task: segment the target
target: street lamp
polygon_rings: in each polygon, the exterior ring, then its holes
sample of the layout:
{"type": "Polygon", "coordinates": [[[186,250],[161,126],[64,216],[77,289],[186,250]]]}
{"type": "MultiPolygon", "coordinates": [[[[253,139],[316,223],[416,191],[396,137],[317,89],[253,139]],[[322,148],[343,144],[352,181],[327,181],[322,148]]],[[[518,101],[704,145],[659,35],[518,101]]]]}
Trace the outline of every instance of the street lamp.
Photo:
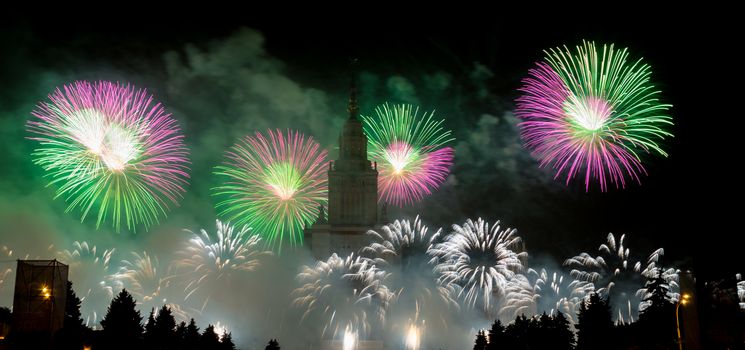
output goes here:
{"type": "Polygon", "coordinates": [[[682,294],[681,297],[676,306],[676,320],[677,336],[679,348],[679,350],[683,349],[681,334],[680,330],[679,311],[680,306],[688,303],[690,298],[690,295],[686,293],[687,294],[682,294]]]}

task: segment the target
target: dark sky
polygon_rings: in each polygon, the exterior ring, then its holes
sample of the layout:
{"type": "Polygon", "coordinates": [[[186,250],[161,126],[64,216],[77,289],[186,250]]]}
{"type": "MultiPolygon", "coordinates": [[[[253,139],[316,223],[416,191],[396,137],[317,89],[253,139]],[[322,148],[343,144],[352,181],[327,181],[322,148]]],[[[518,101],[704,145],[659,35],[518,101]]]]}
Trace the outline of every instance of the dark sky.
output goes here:
{"type": "MultiPolygon", "coordinates": [[[[0,40],[2,51],[0,101],[6,149],[18,142],[26,147],[3,156],[2,189],[15,188],[14,195],[23,197],[44,182],[35,183],[24,175],[35,172],[29,160],[21,155],[32,147],[19,135],[33,105],[52,88],[75,79],[125,80],[150,87],[183,123],[189,147],[198,148],[201,126],[228,125],[237,121],[219,116],[235,114],[222,90],[218,75],[181,81],[165,54],[170,51],[185,61],[191,46],[206,55],[221,51],[211,59],[228,61],[230,40],[249,28],[263,37],[262,50],[250,56],[257,61],[267,59],[270,69],[245,62],[249,69],[277,72],[303,88],[325,93],[331,125],[338,126],[344,115],[344,100],[349,78],[346,64],[350,57],[360,58],[362,67],[363,113],[381,102],[417,102],[426,110],[437,109],[455,131],[457,150],[466,149],[463,159],[458,152],[453,172],[457,180],[417,207],[399,212],[403,216],[419,213],[431,224],[445,226],[479,215],[517,228],[534,255],[548,255],[559,261],[583,251],[594,252],[608,232],[629,235],[630,245],[642,255],[662,245],[666,250],[669,264],[690,266],[705,276],[729,275],[742,270],[743,241],[738,208],[741,200],[739,163],[742,89],[730,87],[743,77],[734,51],[741,42],[724,26],[714,26],[718,16],[692,10],[687,15],[641,9],[631,14],[585,14],[536,16],[525,10],[494,15],[474,9],[416,15],[374,14],[369,18],[324,16],[298,19],[207,13],[205,17],[148,15],[142,24],[117,17],[115,26],[104,21],[19,19],[3,24],[0,40]],[[669,158],[655,156],[645,159],[649,176],[623,190],[585,193],[581,183],[566,186],[551,179],[551,171],[540,170],[525,151],[518,151],[513,121],[509,117],[520,81],[546,48],[581,43],[582,38],[629,48],[632,57],[641,57],[653,67],[653,76],[665,102],[671,103],[675,138],[664,142],[669,158]],[[445,75],[447,86],[435,94],[432,80],[445,75]],[[210,100],[198,107],[190,98],[210,100]]],[[[206,204],[184,204],[174,217],[188,216],[201,225],[211,222],[196,209],[206,204]]],[[[209,165],[194,164],[193,184],[209,173],[209,165]]],[[[184,201],[200,201],[209,179],[184,201]]],[[[317,136],[326,146],[333,147],[336,131],[329,131],[332,136],[317,136]]],[[[243,57],[242,46],[237,45],[236,57],[243,57]]],[[[305,132],[315,130],[310,118],[305,132]]],[[[220,146],[232,143],[228,135],[220,146]]],[[[175,218],[167,224],[178,226],[175,218]]],[[[0,240],[9,233],[0,231],[0,240]]]]}

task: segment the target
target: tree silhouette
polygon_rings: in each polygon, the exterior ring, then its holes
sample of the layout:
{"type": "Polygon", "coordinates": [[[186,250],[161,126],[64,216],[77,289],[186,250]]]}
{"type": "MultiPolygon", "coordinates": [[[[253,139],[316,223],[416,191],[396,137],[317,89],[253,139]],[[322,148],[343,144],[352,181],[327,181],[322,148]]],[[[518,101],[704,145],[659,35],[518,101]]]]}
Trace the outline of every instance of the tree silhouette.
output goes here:
{"type": "Polygon", "coordinates": [[[9,307],[0,307],[0,323],[3,323],[10,324],[12,317],[12,313],[9,307]]]}
{"type": "Polygon", "coordinates": [[[77,296],[72,287],[72,282],[67,281],[67,297],[65,305],[65,312],[63,326],[57,333],[55,339],[55,348],[63,350],[77,350],[82,348],[84,339],[88,336],[89,329],[85,325],[80,312],[81,301],[77,296]]]}
{"type": "Polygon", "coordinates": [[[199,332],[199,328],[197,327],[194,319],[192,318],[190,322],[186,328],[184,339],[184,345],[185,343],[184,350],[196,350],[200,349],[200,344],[201,336],[199,332]]]}
{"type": "Polygon", "coordinates": [[[201,345],[200,349],[205,350],[220,350],[220,344],[218,335],[214,332],[214,326],[210,324],[204,331],[200,339],[200,345],[201,345]]]}
{"type": "MultiPolygon", "coordinates": [[[[496,319],[489,331],[489,342],[485,349],[490,350],[500,350],[504,349],[515,350],[532,350],[536,349],[567,350],[574,349],[575,340],[571,325],[565,316],[560,312],[555,316],[551,316],[544,312],[542,315],[536,317],[528,318],[524,315],[517,316],[514,322],[510,323],[505,328],[500,321],[496,319]]],[[[477,335],[477,345],[479,341],[482,332],[477,335]]]]}
{"type": "Polygon", "coordinates": [[[475,341],[474,350],[486,350],[488,344],[486,336],[484,330],[479,330],[475,341]]]}
{"type": "Polygon", "coordinates": [[[515,321],[507,326],[505,329],[505,349],[519,350],[528,349],[530,322],[531,322],[524,314],[516,317],[515,321]]]}
{"type": "Polygon", "coordinates": [[[576,343],[574,333],[571,328],[571,324],[562,312],[558,312],[552,319],[552,326],[550,327],[551,337],[554,341],[552,349],[561,350],[569,350],[574,349],[576,343]]]}
{"type": "Polygon", "coordinates": [[[176,340],[175,333],[176,324],[175,319],[170,308],[164,305],[159,311],[157,317],[155,318],[154,337],[154,349],[163,350],[175,349],[176,340]]]}
{"type": "Polygon", "coordinates": [[[80,308],[82,303],[80,299],[77,296],[72,287],[73,283],[68,281],[66,285],[67,293],[67,297],[65,307],[64,323],[64,327],[86,328],[83,320],[81,316],[80,308]]]}
{"type": "Polygon", "coordinates": [[[500,320],[496,319],[488,333],[488,343],[487,350],[496,350],[502,348],[506,344],[505,329],[500,320]]]}
{"type": "Polygon", "coordinates": [[[277,340],[275,339],[271,339],[268,343],[268,344],[265,348],[265,350],[280,350],[280,346],[277,340]]]}
{"type": "Polygon", "coordinates": [[[613,326],[609,304],[608,300],[604,300],[596,293],[592,293],[589,297],[580,304],[580,309],[578,313],[578,322],[576,326],[578,333],[577,350],[616,349],[618,344],[612,340],[613,326]]]}
{"type": "Polygon", "coordinates": [[[669,291],[669,286],[663,275],[663,268],[656,268],[654,274],[647,280],[645,288],[646,296],[643,300],[648,305],[641,311],[638,324],[636,328],[641,344],[645,348],[663,348],[674,347],[677,339],[677,335],[675,327],[675,305],[672,301],[669,291]]]}
{"type": "Polygon", "coordinates": [[[106,314],[101,322],[103,348],[115,350],[122,349],[135,349],[141,346],[143,333],[142,318],[139,311],[136,310],[136,303],[132,296],[124,288],[112,301],[107,310],[106,314]]]}
{"type": "Polygon", "coordinates": [[[155,349],[154,345],[156,336],[155,333],[156,322],[155,319],[155,312],[154,308],[151,308],[151,311],[144,326],[144,335],[143,333],[144,344],[146,349],[155,349]]]}
{"type": "Polygon", "coordinates": [[[220,350],[236,350],[235,344],[233,342],[231,333],[225,332],[221,335],[220,342],[220,350]]]}
{"type": "Polygon", "coordinates": [[[665,311],[669,306],[673,304],[669,292],[670,287],[664,277],[662,268],[656,268],[653,276],[646,281],[645,288],[646,296],[643,301],[649,304],[640,314],[640,318],[652,316],[665,311]]]}
{"type": "Polygon", "coordinates": [[[176,328],[174,338],[177,340],[175,341],[178,346],[178,349],[185,349],[186,347],[186,340],[185,342],[187,331],[187,327],[186,323],[183,321],[179,323],[179,324],[176,328]]]}
{"type": "Polygon", "coordinates": [[[545,312],[544,312],[538,317],[534,317],[530,323],[527,336],[528,340],[528,348],[533,349],[549,349],[554,347],[556,342],[553,321],[552,317],[545,312]]]}

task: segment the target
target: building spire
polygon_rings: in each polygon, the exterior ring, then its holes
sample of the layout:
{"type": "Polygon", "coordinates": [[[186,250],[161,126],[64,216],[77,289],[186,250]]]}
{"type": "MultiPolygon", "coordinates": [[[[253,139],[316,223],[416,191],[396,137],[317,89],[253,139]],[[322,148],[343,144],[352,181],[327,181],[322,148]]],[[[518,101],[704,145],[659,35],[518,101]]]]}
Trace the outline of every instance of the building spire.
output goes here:
{"type": "Polygon", "coordinates": [[[357,83],[357,77],[358,59],[355,58],[350,60],[350,71],[352,76],[350,88],[350,94],[348,107],[349,117],[351,119],[357,119],[359,111],[359,107],[357,97],[358,90],[357,83]]]}

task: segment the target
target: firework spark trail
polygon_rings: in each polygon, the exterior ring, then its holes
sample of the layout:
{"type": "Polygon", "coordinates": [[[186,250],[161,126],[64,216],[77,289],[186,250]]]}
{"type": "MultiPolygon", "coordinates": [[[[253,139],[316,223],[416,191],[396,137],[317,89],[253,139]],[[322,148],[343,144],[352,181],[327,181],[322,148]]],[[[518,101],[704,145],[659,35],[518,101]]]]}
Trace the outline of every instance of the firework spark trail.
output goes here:
{"type": "Polygon", "coordinates": [[[434,248],[434,252],[438,257],[440,262],[436,269],[442,274],[441,283],[449,286],[458,291],[458,297],[463,298],[468,307],[475,308],[477,303],[488,314],[492,313],[491,300],[493,294],[503,295],[508,280],[524,268],[521,259],[527,257],[527,253],[515,251],[521,240],[516,234],[516,230],[509,228],[502,230],[498,221],[492,225],[479,218],[477,221],[467,220],[463,226],[453,225],[453,232],[434,248]]]}
{"type": "Polygon", "coordinates": [[[589,192],[591,179],[596,179],[602,191],[607,189],[609,182],[618,187],[625,187],[628,178],[640,183],[640,175],[647,174],[639,154],[655,152],[663,156],[668,156],[658,143],[673,135],[664,129],[672,125],[672,118],[666,114],[671,105],[659,103],[659,91],[650,83],[651,68],[640,60],[629,62],[627,49],[615,50],[613,45],[604,46],[599,53],[594,43],[585,42],[573,53],[566,47],[546,51],[546,61],[537,63],[537,67],[530,70],[520,90],[523,94],[517,101],[516,115],[521,119],[520,128],[525,144],[539,159],[542,166],[550,165],[556,169],[556,178],[566,173],[566,184],[577,175],[584,176],[585,188],[589,192]]]}
{"type": "Polygon", "coordinates": [[[0,256],[4,258],[5,262],[9,264],[8,267],[0,271],[0,300],[9,300],[12,304],[14,289],[15,275],[13,266],[16,264],[16,259],[22,259],[22,257],[17,257],[14,250],[10,247],[3,245],[0,249],[0,256]]]}
{"type": "MultiPolygon", "coordinates": [[[[238,230],[229,224],[216,220],[216,235],[210,235],[204,228],[198,233],[187,230],[192,236],[183,249],[177,253],[178,258],[173,263],[176,276],[187,283],[185,288],[186,294],[185,299],[189,299],[194,294],[205,289],[214,290],[232,290],[231,284],[241,277],[242,272],[253,271],[261,265],[260,257],[272,254],[260,248],[261,237],[251,234],[249,229],[245,226],[238,230]]],[[[209,292],[200,308],[205,309],[209,300],[209,292]]]]}
{"type": "Polygon", "coordinates": [[[143,224],[146,228],[158,222],[158,217],[166,214],[169,204],[177,204],[187,182],[187,151],[175,120],[146,91],[108,82],[91,82],[80,81],[57,90],[49,96],[49,102],[41,102],[32,113],[35,118],[26,123],[31,139],[39,142],[32,155],[34,163],[40,165],[51,179],[49,185],[57,186],[55,198],[63,197],[68,203],[67,212],[77,208],[82,211],[81,222],[89,215],[95,216],[97,228],[103,222],[110,219],[114,228],[118,231],[123,220],[127,228],[133,231],[138,224],[143,224]]]}
{"type": "Polygon", "coordinates": [[[598,250],[600,255],[596,257],[584,252],[565,261],[564,265],[572,268],[570,274],[575,279],[593,283],[597,292],[603,296],[610,296],[614,314],[617,314],[616,323],[630,323],[636,319],[641,301],[640,291],[643,291],[645,271],[649,271],[665,252],[660,248],[651,253],[647,260],[647,264],[643,269],[642,262],[632,260],[630,249],[624,245],[625,235],[621,235],[618,241],[612,233],[608,233],[607,242],[599,246],[598,250]]]}
{"type": "MultiPolygon", "coordinates": [[[[7,260],[12,260],[14,257],[14,253],[13,249],[7,246],[3,246],[0,249],[0,256],[4,257],[7,260]]],[[[0,288],[4,287],[4,283],[9,276],[13,275],[13,268],[9,267],[5,269],[0,273],[0,288]]]]}
{"type": "Polygon", "coordinates": [[[289,130],[285,133],[270,130],[265,134],[257,133],[253,136],[247,136],[232,147],[227,154],[227,161],[221,166],[216,167],[215,173],[226,182],[214,189],[214,195],[226,197],[217,203],[221,215],[232,221],[237,225],[249,225],[253,231],[263,235],[267,243],[273,247],[278,245],[280,252],[283,241],[287,240],[292,245],[302,244],[302,231],[305,226],[315,220],[319,213],[319,207],[327,202],[327,153],[311,137],[307,138],[299,132],[289,130]]]}
{"type": "Polygon", "coordinates": [[[398,206],[408,205],[419,201],[441,185],[445,180],[453,163],[454,149],[445,145],[453,141],[450,130],[446,130],[442,125],[444,120],[437,121],[433,119],[434,112],[425,113],[419,118],[418,109],[409,105],[384,105],[376,107],[376,117],[362,116],[365,132],[368,138],[370,158],[377,162],[379,173],[378,182],[379,200],[398,206]]]}
{"type": "Polygon", "coordinates": [[[298,274],[297,278],[301,285],[292,294],[296,296],[293,305],[304,308],[303,321],[313,315],[324,321],[322,336],[328,333],[333,338],[349,327],[366,334],[370,331],[373,319],[382,325],[385,320],[386,307],[394,296],[384,283],[386,273],[378,269],[371,260],[366,258],[350,256],[343,259],[334,254],[325,261],[320,261],[313,267],[303,266],[302,271],[298,274]]]}

